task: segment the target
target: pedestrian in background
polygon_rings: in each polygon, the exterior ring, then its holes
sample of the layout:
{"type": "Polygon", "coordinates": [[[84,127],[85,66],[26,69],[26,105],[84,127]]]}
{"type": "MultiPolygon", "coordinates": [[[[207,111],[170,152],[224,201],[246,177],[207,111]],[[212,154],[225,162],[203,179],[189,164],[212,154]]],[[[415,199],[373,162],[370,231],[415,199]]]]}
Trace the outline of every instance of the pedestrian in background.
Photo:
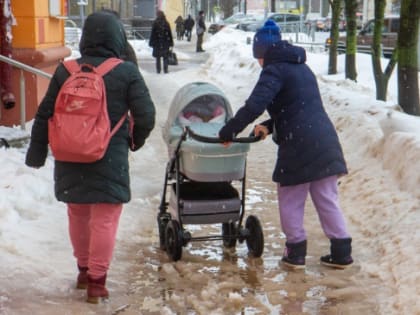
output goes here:
{"type": "Polygon", "coordinates": [[[198,15],[196,28],[197,38],[196,52],[203,52],[206,50],[203,50],[202,45],[203,44],[204,32],[206,31],[206,27],[204,17],[204,11],[199,11],[199,15],[198,15]]]}
{"type": "MultiPolygon", "coordinates": [[[[133,123],[133,130],[129,133],[129,123],[127,117],[112,138],[103,158],[92,163],[84,163],[66,162],[55,160],[54,170],[55,194],[57,200],[67,204],[70,237],[79,272],[76,287],[80,289],[87,289],[87,302],[96,303],[109,296],[106,286],[107,275],[113,254],[119,220],[123,205],[131,200],[128,154],[129,150],[136,151],[143,146],[155,124],[155,108],[147,87],[136,65],[131,62],[122,62],[103,77],[106,91],[107,109],[112,129],[129,110],[133,123]]],[[[79,47],[81,56],[76,62],[97,67],[110,57],[121,58],[126,48],[126,40],[121,23],[115,15],[104,12],[97,12],[88,16],[85,22],[79,47]]],[[[44,166],[48,153],[48,123],[54,112],[56,99],[60,89],[70,75],[61,63],[57,68],[51,80],[47,91],[37,111],[31,133],[31,138],[26,157],[26,165],[37,168],[44,166]]]]}
{"type": "Polygon", "coordinates": [[[303,223],[305,202],[309,193],[316,209],[325,235],[330,239],[330,254],[320,257],[321,264],[343,269],[353,264],[351,241],[342,212],[339,205],[337,182],[338,177],[347,173],[346,164],[336,131],[323,106],[316,78],[306,63],[306,54],[304,49],[281,40],[280,29],[272,20],[268,20],[261,29],[255,33],[252,53],[262,67],[259,79],[245,104],[219,132],[220,138],[227,142],[266,111],[271,118],[255,126],[254,133],[264,138],[271,133],[273,140],[278,146],[277,159],[272,179],[277,183],[278,201],[282,229],[286,236],[285,250],[282,260],[284,264],[295,269],[304,268],[307,249],[307,238],[303,223]]]}
{"type": "Polygon", "coordinates": [[[194,28],[195,22],[193,18],[192,18],[190,14],[189,14],[187,18],[184,22],[185,34],[186,38],[187,36],[187,41],[191,41],[192,32],[193,26],[194,28]]]}
{"type": "Polygon", "coordinates": [[[153,22],[151,34],[149,41],[149,46],[153,48],[152,56],[156,58],[156,69],[157,73],[161,73],[161,59],[163,59],[163,67],[164,73],[168,73],[168,56],[170,51],[174,45],[171,29],[169,24],[165,16],[163,11],[158,11],[157,16],[154,22],[153,22]]]}
{"type": "Polygon", "coordinates": [[[184,20],[180,14],[176,19],[175,22],[176,28],[177,40],[183,40],[183,38],[185,30],[184,24],[184,20]]]}

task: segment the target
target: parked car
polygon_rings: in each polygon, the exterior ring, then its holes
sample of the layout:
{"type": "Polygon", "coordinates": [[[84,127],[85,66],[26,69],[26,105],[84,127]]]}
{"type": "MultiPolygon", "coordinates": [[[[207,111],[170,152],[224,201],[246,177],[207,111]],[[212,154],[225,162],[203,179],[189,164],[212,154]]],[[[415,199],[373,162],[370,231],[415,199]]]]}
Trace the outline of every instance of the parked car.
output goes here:
{"type": "Polygon", "coordinates": [[[284,29],[290,24],[297,24],[300,20],[300,14],[284,13],[271,13],[266,16],[268,17],[261,16],[258,20],[254,21],[243,21],[238,24],[237,28],[249,32],[255,32],[262,27],[267,19],[271,19],[284,30],[281,31],[290,31],[284,29]]]}
{"type": "MultiPolygon", "coordinates": [[[[398,33],[400,22],[398,15],[393,17],[384,17],[384,25],[382,31],[382,36],[381,41],[383,53],[384,57],[390,58],[394,49],[397,45],[398,33]]],[[[361,53],[371,53],[371,46],[373,42],[373,38],[374,24],[375,20],[371,18],[365,25],[357,35],[357,51],[361,53]]],[[[346,53],[346,36],[340,36],[338,40],[337,53],[346,53]]],[[[331,38],[328,38],[325,44],[327,50],[331,42],[331,38]]]]}
{"type": "Polygon", "coordinates": [[[328,18],[317,17],[319,18],[317,18],[309,19],[305,20],[305,27],[306,25],[307,29],[311,29],[313,26],[315,29],[315,31],[329,31],[330,29],[330,22],[328,18]]]}
{"type": "MultiPolygon", "coordinates": [[[[324,21],[324,26],[323,31],[329,31],[331,30],[332,20],[330,17],[326,17],[324,21]]],[[[346,21],[344,18],[340,18],[338,22],[338,28],[340,32],[342,32],[346,30],[346,21]]]]}
{"type": "Polygon", "coordinates": [[[68,19],[66,20],[65,21],[64,34],[65,44],[68,46],[72,47],[76,47],[80,44],[79,43],[81,37],[82,31],[73,20],[68,19]]]}
{"type": "Polygon", "coordinates": [[[223,28],[228,25],[234,25],[239,23],[242,21],[254,21],[258,19],[256,18],[260,18],[260,16],[255,14],[247,14],[240,12],[239,12],[219,22],[210,24],[208,28],[208,33],[213,34],[217,33],[219,31],[223,28]]]}

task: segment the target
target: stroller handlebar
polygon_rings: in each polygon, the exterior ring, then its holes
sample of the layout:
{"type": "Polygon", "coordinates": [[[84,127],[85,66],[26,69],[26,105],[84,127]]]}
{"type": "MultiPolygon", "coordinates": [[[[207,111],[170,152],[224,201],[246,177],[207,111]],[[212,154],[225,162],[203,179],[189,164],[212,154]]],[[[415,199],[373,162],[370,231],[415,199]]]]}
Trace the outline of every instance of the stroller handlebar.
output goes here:
{"type": "MultiPolygon", "coordinates": [[[[196,141],[208,143],[222,143],[227,142],[217,137],[210,137],[197,134],[193,131],[192,131],[190,127],[186,126],[185,129],[185,134],[187,134],[196,141]]],[[[229,142],[242,143],[252,143],[260,141],[262,137],[251,134],[250,136],[246,137],[240,137],[234,138],[229,142]]]]}

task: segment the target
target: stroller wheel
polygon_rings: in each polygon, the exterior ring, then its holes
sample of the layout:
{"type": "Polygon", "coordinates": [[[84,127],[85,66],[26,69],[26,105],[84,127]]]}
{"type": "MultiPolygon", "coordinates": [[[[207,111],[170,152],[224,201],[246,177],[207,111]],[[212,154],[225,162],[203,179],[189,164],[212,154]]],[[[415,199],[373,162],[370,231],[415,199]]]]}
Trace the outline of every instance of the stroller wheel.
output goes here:
{"type": "Polygon", "coordinates": [[[166,227],[165,234],[165,245],[168,256],[170,258],[174,261],[176,261],[180,259],[182,255],[182,245],[183,243],[181,230],[179,222],[175,220],[170,220],[172,221],[169,221],[166,227]]]}
{"type": "Polygon", "coordinates": [[[222,229],[223,243],[224,247],[229,248],[234,248],[236,245],[236,227],[234,222],[228,222],[222,224],[222,229]]]}
{"type": "Polygon", "coordinates": [[[157,217],[158,228],[159,234],[160,245],[160,249],[165,250],[166,248],[165,235],[166,231],[166,227],[168,223],[171,219],[171,215],[168,213],[159,213],[157,217]]]}
{"type": "Polygon", "coordinates": [[[264,247],[264,238],[262,228],[259,220],[256,216],[250,215],[247,219],[245,224],[245,228],[250,232],[246,239],[247,246],[250,254],[254,257],[259,257],[262,255],[264,247]]]}

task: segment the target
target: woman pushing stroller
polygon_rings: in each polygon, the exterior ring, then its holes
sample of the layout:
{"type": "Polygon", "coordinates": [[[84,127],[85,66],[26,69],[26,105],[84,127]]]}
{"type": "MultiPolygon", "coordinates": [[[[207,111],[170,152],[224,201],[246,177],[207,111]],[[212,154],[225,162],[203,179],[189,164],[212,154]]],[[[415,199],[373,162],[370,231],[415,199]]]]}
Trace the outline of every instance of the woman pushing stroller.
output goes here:
{"type": "Polygon", "coordinates": [[[254,127],[254,134],[261,134],[263,139],[271,133],[274,142],[279,146],[276,164],[273,174],[273,181],[277,183],[278,201],[282,229],[286,236],[285,252],[281,262],[294,269],[305,269],[305,258],[307,250],[307,236],[303,226],[304,206],[309,192],[318,214],[324,233],[330,240],[330,253],[320,258],[322,264],[336,268],[344,269],[353,263],[351,241],[338,201],[337,178],[347,173],[347,169],[342,150],[336,131],[323,106],[315,75],[306,64],[306,54],[303,48],[294,46],[281,39],[280,29],[271,19],[254,35],[253,54],[263,68],[258,81],[247,101],[219,132],[219,137],[227,143],[267,110],[270,119],[254,127]]]}

